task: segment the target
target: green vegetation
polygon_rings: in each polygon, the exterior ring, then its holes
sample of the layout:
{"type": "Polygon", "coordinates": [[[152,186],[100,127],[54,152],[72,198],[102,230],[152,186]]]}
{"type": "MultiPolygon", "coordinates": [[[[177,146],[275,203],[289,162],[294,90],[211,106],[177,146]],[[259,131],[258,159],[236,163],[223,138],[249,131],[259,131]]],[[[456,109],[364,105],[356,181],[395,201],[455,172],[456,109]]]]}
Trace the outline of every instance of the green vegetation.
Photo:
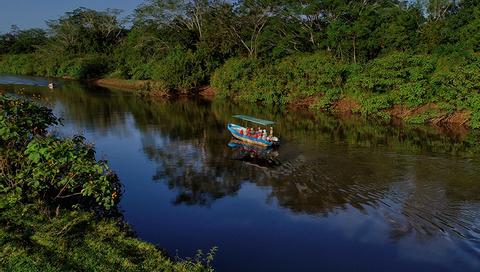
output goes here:
{"type": "Polygon", "coordinates": [[[108,167],[105,161],[96,161],[93,147],[85,142],[81,136],[66,139],[46,134],[48,127],[59,123],[50,110],[27,101],[11,99],[1,95],[0,103],[0,271],[68,271],[72,270],[91,271],[210,271],[209,265],[213,257],[214,250],[205,256],[200,252],[194,260],[171,261],[155,246],[134,238],[116,209],[121,193],[121,186],[116,175],[108,167]]]}
{"type": "Polygon", "coordinates": [[[480,76],[478,72],[480,67],[480,3],[475,0],[426,0],[418,1],[384,0],[353,1],[349,0],[311,0],[303,1],[281,0],[240,0],[236,1],[178,0],[146,0],[130,17],[131,28],[124,27],[128,20],[124,20],[118,10],[98,11],[82,8],[67,13],[57,20],[49,21],[48,37],[41,29],[22,30],[15,28],[0,37],[0,72],[77,78],[114,77],[139,80],[152,80],[157,82],[146,89],[166,94],[186,93],[208,84],[216,88],[220,96],[247,102],[260,102],[267,105],[283,106],[288,104],[305,103],[318,110],[336,110],[338,102],[345,98],[355,102],[357,107],[350,109],[365,115],[387,117],[391,115],[390,109],[396,105],[412,109],[433,103],[440,109],[426,118],[415,118],[416,122],[463,111],[474,128],[480,127],[480,76]]]}

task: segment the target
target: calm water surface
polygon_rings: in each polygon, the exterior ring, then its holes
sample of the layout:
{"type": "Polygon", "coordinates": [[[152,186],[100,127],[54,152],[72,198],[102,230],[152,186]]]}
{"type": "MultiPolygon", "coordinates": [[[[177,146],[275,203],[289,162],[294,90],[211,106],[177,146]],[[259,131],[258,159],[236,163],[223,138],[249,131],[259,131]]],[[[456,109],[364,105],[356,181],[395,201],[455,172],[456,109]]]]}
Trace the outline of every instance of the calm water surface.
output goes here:
{"type": "Polygon", "coordinates": [[[29,97],[52,107],[58,117],[62,117],[64,126],[55,128],[55,132],[64,135],[83,134],[96,145],[98,159],[107,159],[122,181],[124,189],[121,205],[126,220],[141,238],[165,248],[171,256],[193,256],[198,248],[206,251],[215,246],[219,248],[214,264],[218,271],[480,271],[480,138],[477,133],[456,129],[451,134],[432,127],[406,127],[400,124],[381,124],[352,117],[344,118],[288,111],[278,112],[254,106],[236,106],[229,103],[196,99],[169,101],[152,101],[139,98],[127,92],[84,86],[75,82],[59,82],[60,87],[54,90],[46,88],[48,80],[39,78],[0,76],[0,88],[9,93],[29,97]],[[241,113],[278,121],[276,132],[284,143],[278,150],[266,151],[229,144],[231,138],[225,127],[232,115],[241,113]]]}

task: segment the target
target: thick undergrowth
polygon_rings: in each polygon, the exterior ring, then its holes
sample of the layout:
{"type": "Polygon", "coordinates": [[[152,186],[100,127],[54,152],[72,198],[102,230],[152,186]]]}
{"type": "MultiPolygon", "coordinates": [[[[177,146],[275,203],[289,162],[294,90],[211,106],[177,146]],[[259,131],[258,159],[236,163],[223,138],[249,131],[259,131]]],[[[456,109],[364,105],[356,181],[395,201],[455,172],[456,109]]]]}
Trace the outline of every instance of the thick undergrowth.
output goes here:
{"type": "Polygon", "coordinates": [[[458,55],[440,56],[402,52],[388,54],[364,64],[356,64],[341,62],[326,53],[304,54],[286,57],[277,63],[263,63],[246,59],[232,59],[216,71],[212,77],[212,86],[218,90],[220,97],[227,97],[244,102],[260,102],[264,104],[282,106],[307,101],[306,105],[315,110],[340,111],[348,111],[368,116],[375,116],[386,118],[393,116],[400,117],[411,123],[440,122],[456,122],[469,125],[473,128],[480,128],[480,55],[473,53],[458,55]],[[456,120],[449,118],[462,110],[464,118],[456,120]],[[345,100],[349,101],[347,107],[341,105],[345,100]],[[394,110],[402,107],[402,111],[394,110]]]}

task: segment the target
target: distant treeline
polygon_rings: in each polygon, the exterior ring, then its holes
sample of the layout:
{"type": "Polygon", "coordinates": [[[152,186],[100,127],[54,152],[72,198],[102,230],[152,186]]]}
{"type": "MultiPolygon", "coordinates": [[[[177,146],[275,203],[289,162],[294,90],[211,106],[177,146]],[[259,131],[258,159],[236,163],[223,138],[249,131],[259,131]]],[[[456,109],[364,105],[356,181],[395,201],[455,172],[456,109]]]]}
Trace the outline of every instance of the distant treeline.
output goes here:
{"type": "Polygon", "coordinates": [[[203,0],[148,0],[126,18],[117,10],[98,11],[82,8],[67,13],[58,19],[47,22],[49,28],[23,30],[13,27],[11,32],[0,36],[0,72],[60,77],[87,78],[106,76],[130,79],[149,79],[161,82],[161,86],[169,91],[188,90],[211,83],[222,95],[248,101],[261,101],[267,104],[284,104],[307,99],[317,108],[329,108],[339,100],[347,96],[357,101],[359,113],[389,115],[384,110],[396,105],[411,107],[435,103],[413,121],[420,122],[440,112],[446,114],[461,110],[472,112],[472,127],[480,126],[480,60],[480,0],[422,0],[410,1],[388,0],[245,0],[241,1],[203,0]]]}

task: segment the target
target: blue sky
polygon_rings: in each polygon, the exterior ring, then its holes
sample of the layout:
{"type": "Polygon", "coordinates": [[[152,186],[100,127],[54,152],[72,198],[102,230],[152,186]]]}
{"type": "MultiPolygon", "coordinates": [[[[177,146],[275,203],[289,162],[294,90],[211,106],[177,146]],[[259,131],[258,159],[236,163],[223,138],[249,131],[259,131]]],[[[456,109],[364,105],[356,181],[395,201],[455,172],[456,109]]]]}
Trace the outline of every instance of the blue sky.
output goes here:
{"type": "Polygon", "coordinates": [[[0,33],[4,33],[9,31],[12,24],[18,25],[21,29],[37,27],[42,28],[46,28],[45,21],[51,19],[57,19],[66,12],[79,7],[84,7],[99,10],[103,10],[107,8],[115,8],[124,10],[123,16],[131,13],[139,4],[145,2],[142,0],[0,0],[0,33]]]}

